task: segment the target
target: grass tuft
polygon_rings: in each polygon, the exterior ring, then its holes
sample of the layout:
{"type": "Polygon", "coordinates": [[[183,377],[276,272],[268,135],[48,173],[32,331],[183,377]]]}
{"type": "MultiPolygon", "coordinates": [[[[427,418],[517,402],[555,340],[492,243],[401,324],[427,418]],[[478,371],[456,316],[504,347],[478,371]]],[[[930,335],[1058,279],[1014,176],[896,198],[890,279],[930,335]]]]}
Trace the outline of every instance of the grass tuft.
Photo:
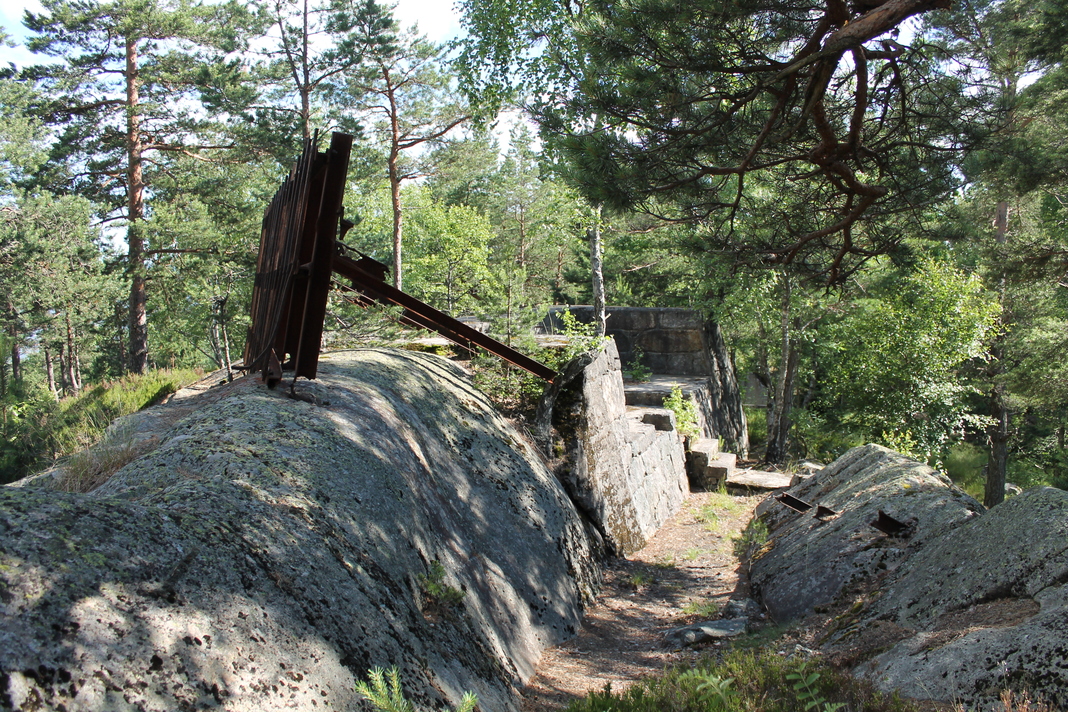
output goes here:
{"type": "Polygon", "coordinates": [[[106,430],[114,420],[160,402],[181,388],[201,378],[203,373],[200,369],[155,370],[139,376],[130,375],[109,383],[97,384],[75,395],[58,401],[38,402],[13,428],[0,456],[0,471],[7,473],[6,481],[12,481],[41,470],[50,463],[65,458],[77,471],[73,481],[64,485],[75,491],[84,491],[100,483],[93,484],[106,469],[113,472],[122,466],[115,464],[131,456],[132,440],[120,432],[111,436],[99,452],[86,452],[105,437],[106,430]]]}

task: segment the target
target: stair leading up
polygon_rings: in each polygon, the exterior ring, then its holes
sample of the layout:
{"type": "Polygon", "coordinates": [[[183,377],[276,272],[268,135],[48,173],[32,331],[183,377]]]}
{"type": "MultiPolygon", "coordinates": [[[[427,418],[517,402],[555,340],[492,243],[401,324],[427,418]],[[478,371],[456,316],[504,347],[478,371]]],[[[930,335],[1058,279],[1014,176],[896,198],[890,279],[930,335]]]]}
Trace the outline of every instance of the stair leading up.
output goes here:
{"type": "Polygon", "coordinates": [[[737,456],[732,453],[723,453],[719,451],[719,440],[714,438],[701,438],[691,444],[687,457],[688,473],[691,489],[695,490],[712,491],[719,489],[722,484],[728,481],[736,466],[737,456]]]}

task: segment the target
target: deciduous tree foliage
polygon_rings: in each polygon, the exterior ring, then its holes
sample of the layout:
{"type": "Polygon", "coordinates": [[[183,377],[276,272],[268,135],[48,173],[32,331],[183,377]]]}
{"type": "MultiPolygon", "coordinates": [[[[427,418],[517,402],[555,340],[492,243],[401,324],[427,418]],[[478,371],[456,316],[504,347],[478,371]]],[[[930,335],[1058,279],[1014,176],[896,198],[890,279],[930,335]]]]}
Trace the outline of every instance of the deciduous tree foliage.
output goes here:
{"type": "Polygon", "coordinates": [[[925,260],[913,271],[889,274],[871,289],[876,292],[842,305],[843,317],[830,324],[823,336],[830,353],[824,357],[822,402],[825,409],[833,409],[846,426],[857,428],[870,440],[896,437],[916,443],[916,455],[933,456],[951,437],[960,437],[969,421],[966,396],[975,390],[958,372],[967,361],[982,356],[1001,308],[994,296],[985,290],[979,276],[966,273],[943,261],[925,260]]]}

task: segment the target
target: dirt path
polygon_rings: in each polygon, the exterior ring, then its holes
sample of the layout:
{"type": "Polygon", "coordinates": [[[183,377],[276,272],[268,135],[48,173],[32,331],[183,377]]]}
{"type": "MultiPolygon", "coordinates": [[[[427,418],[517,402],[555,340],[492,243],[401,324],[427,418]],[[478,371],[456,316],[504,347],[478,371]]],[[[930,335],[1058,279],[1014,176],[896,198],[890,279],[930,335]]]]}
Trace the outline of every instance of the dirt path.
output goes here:
{"type": "Polygon", "coordinates": [[[622,689],[635,680],[699,657],[701,653],[689,650],[675,651],[660,645],[665,631],[710,618],[731,599],[747,597],[746,581],[733,552],[733,539],[744,528],[761,496],[739,497],[715,493],[693,493],[681,510],[643,548],[626,559],[612,562],[605,574],[605,584],[594,605],[588,610],[579,636],[545,653],[536,674],[524,692],[524,712],[563,710],[572,699],[611,683],[614,690],[622,689]]]}

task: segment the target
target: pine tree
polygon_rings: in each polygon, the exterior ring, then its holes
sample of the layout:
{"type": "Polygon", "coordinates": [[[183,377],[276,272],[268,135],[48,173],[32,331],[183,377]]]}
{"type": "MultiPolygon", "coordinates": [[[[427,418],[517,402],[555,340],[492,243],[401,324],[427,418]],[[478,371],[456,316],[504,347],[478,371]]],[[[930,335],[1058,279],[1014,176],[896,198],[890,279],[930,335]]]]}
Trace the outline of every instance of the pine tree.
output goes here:
{"type": "Polygon", "coordinates": [[[128,370],[140,374],[148,365],[147,278],[154,249],[146,237],[144,224],[154,162],[166,154],[199,155],[228,145],[201,141],[207,121],[199,104],[205,77],[219,77],[213,66],[226,63],[224,55],[240,48],[245,15],[238,5],[204,5],[187,0],[125,0],[99,1],[43,0],[43,13],[26,12],[25,24],[33,34],[27,47],[59,61],[25,69],[25,76],[36,81],[47,98],[37,108],[38,115],[58,133],[51,150],[50,172],[39,179],[55,191],[81,193],[101,206],[106,221],[120,221],[126,225],[126,272],[130,284],[128,310],[128,370]]]}

